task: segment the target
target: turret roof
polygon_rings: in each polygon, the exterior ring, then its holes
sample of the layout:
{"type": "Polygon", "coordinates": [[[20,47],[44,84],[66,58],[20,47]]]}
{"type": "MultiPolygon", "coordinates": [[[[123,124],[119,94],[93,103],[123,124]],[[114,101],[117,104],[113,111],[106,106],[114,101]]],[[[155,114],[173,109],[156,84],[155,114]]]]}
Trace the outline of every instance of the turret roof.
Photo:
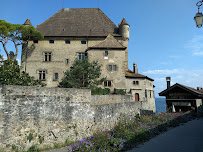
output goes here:
{"type": "Polygon", "coordinates": [[[122,21],[121,20],[121,25],[129,25],[124,17],[122,21]]]}
{"type": "Polygon", "coordinates": [[[118,32],[118,28],[102,11],[98,8],[84,8],[80,9],[62,9],[44,22],[36,27],[36,30],[40,31],[44,36],[106,36],[110,33],[114,35],[115,36],[120,36],[118,32]]]}
{"type": "Polygon", "coordinates": [[[105,40],[94,46],[88,48],[88,50],[91,49],[126,49],[126,47],[121,44],[118,40],[116,40],[112,34],[109,34],[106,38],[105,40]]]}
{"type": "Polygon", "coordinates": [[[30,19],[28,17],[27,19],[23,25],[32,25],[30,19]]]}

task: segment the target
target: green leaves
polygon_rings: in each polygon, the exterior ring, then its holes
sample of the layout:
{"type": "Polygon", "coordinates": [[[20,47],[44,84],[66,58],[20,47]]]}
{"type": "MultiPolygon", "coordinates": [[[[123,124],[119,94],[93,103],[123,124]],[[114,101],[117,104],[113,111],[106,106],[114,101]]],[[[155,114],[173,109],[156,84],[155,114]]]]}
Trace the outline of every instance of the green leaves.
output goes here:
{"type": "Polygon", "coordinates": [[[8,41],[10,41],[14,44],[16,51],[16,55],[15,53],[14,58],[15,60],[18,54],[18,46],[23,44],[24,43],[29,41],[30,40],[40,40],[44,38],[43,35],[32,26],[31,25],[27,26],[26,26],[19,24],[15,24],[7,23],[6,21],[2,20],[0,20],[0,41],[2,44],[5,52],[6,52],[8,60],[10,60],[9,52],[8,51],[6,47],[8,41]]]}
{"type": "Polygon", "coordinates": [[[39,85],[44,86],[44,85],[41,81],[37,80],[34,80],[34,77],[30,77],[27,73],[23,72],[24,73],[20,73],[20,68],[16,60],[5,60],[1,62],[3,62],[3,65],[0,66],[0,82],[1,84],[12,85],[17,85],[30,86],[39,85]]]}
{"type": "Polygon", "coordinates": [[[99,78],[101,74],[101,69],[100,71],[101,66],[95,61],[91,62],[90,63],[86,57],[84,61],[76,59],[71,67],[69,71],[67,71],[64,73],[64,77],[60,83],[59,82],[59,87],[72,88],[86,88],[95,87],[103,82],[104,78],[100,79],[99,78]]]}

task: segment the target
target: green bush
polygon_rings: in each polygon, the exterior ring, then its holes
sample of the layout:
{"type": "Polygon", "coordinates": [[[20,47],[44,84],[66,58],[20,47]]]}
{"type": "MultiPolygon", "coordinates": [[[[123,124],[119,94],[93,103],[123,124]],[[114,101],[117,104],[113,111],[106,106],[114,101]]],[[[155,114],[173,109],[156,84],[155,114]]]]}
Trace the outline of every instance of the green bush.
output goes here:
{"type": "Polygon", "coordinates": [[[114,93],[120,95],[125,95],[126,94],[126,90],[122,89],[116,89],[115,88],[114,93]]]}
{"type": "Polygon", "coordinates": [[[106,95],[110,94],[110,89],[108,88],[103,88],[105,89],[99,88],[91,88],[91,94],[94,95],[106,95]]]}

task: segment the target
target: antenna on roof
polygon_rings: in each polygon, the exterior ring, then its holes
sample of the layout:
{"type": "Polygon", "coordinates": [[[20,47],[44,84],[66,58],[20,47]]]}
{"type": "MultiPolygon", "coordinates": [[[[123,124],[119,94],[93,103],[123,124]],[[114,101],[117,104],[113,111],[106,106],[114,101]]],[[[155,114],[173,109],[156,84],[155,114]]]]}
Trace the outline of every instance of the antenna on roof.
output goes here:
{"type": "Polygon", "coordinates": [[[64,7],[64,0],[62,0],[62,10],[64,7]]]}

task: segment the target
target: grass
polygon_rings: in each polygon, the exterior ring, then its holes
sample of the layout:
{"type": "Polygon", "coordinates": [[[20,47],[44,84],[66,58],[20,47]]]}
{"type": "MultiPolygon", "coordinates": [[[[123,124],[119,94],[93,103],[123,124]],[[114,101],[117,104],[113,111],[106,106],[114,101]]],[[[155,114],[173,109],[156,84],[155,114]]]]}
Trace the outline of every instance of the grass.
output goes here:
{"type": "Polygon", "coordinates": [[[103,130],[103,131],[98,129],[91,137],[85,138],[74,143],[74,144],[70,145],[73,149],[68,151],[73,151],[96,152],[110,152],[123,151],[128,150],[162,133],[163,132],[167,131],[169,128],[178,126],[179,125],[187,122],[193,118],[190,113],[159,113],[161,114],[148,116],[146,115],[142,116],[136,115],[134,119],[132,120],[126,117],[122,117],[122,119],[117,123],[115,127],[109,130],[103,130]]]}

